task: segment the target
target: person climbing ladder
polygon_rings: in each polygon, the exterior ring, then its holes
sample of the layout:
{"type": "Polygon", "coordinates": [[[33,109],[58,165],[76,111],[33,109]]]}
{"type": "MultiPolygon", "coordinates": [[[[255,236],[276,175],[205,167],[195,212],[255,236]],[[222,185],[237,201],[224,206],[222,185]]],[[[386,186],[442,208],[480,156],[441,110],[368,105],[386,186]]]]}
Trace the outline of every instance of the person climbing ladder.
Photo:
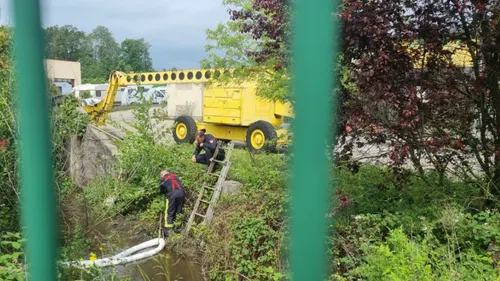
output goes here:
{"type": "MultiPolygon", "coordinates": [[[[217,144],[217,140],[214,136],[210,134],[206,134],[206,132],[203,128],[202,130],[196,132],[196,146],[195,150],[192,155],[192,162],[206,165],[206,171],[207,171],[211,163],[214,159],[222,162],[225,158],[225,151],[221,146],[219,149],[217,155],[214,155],[216,150],[217,144]],[[200,154],[203,149],[206,152],[200,154]]],[[[215,170],[219,167],[218,163],[215,163],[214,168],[215,170]]]]}
{"type": "Polygon", "coordinates": [[[165,210],[165,220],[163,229],[163,233],[164,237],[168,237],[169,230],[173,228],[173,225],[177,215],[182,212],[184,201],[185,194],[183,185],[177,175],[173,173],[163,169],[160,173],[160,184],[159,188],[161,194],[164,194],[166,203],[165,210]]]}

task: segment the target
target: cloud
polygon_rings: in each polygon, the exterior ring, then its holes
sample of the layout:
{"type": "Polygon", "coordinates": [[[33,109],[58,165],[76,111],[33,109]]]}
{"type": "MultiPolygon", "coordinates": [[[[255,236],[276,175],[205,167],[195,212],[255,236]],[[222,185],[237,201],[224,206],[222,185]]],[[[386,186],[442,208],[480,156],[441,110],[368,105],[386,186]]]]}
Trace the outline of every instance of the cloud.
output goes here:
{"type": "MultiPolygon", "coordinates": [[[[215,28],[218,23],[227,21],[229,17],[226,9],[220,0],[145,0],[139,1],[123,0],[44,0],[41,7],[43,13],[42,20],[44,26],[61,25],[72,25],[86,32],[90,32],[98,25],[107,26],[119,42],[127,38],[143,38],[152,45],[151,52],[155,69],[170,68],[174,66],[178,68],[186,68],[197,67],[199,61],[205,54],[204,50],[206,35],[204,31],[208,28],[215,28]]],[[[14,22],[9,12],[11,0],[0,0],[1,14],[0,23],[4,24],[14,22]]]]}
{"type": "Polygon", "coordinates": [[[165,63],[162,64],[167,66],[157,68],[160,70],[163,68],[169,69],[174,66],[178,69],[191,69],[199,67],[199,62],[205,55],[203,48],[194,47],[174,46],[165,46],[160,45],[156,46],[152,46],[151,51],[151,56],[159,58],[165,63]]]}

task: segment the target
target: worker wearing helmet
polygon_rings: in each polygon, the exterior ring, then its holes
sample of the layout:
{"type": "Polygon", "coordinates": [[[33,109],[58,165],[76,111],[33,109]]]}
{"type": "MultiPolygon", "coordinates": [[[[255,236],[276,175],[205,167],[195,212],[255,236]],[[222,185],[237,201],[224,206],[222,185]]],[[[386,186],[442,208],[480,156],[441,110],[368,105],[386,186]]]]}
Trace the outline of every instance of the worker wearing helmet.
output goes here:
{"type": "Polygon", "coordinates": [[[160,193],[165,195],[166,199],[165,214],[165,220],[163,230],[164,237],[168,237],[168,231],[173,228],[173,225],[177,215],[182,212],[185,194],[183,185],[177,175],[173,173],[163,169],[160,173],[160,193]]]}
{"type": "MultiPolygon", "coordinates": [[[[215,137],[210,134],[206,134],[206,130],[201,130],[196,133],[196,148],[192,156],[192,162],[194,162],[207,165],[207,170],[214,157],[217,161],[223,161],[225,158],[225,152],[223,148],[219,147],[218,155],[214,156],[215,150],[217,146],[217,141],[215,137]],[[206,150],[204,154],[200,154],[202,149],[206,150]]],[[[215,163],[214,168],[218,168],[218,163],[215,163]]]]}

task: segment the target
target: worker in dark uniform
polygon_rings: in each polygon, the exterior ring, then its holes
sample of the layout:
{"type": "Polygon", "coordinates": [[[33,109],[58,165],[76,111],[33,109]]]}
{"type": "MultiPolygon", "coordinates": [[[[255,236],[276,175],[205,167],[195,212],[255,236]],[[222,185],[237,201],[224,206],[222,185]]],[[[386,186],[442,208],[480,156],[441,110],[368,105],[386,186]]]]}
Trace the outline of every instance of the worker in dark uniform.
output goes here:
{"type": "Polygon", "coordinates": [[[177,175],[173,173],[163,169],[160,173],[160,193],[165,195],[166,199],[165,214],[165,220],[163,230],[164,237],[168,237],[168,231],[173,228],[173,225],[177,215],[182,212],[184,200],[185,195],[183,186],[177,175]]]}
{"type": "MultiPolygon", "coordinates": [[[[206,134],[206,130],[201,130],[196,133],[196,148],[192,156],[192,162],[194,162],[207,165],[207,170],[214,157],[214,153],[217,146],[217,141],[215,137],[210,134],[206,134]],[[204,154],[200,154],[202,148],[205,152],[204,154]]],[[[219,147],[218,155],[214,158],[217,160],[222,162],[225,158],[225,152],[223,148],[219,147]]],[[[218,168],[218,163],[215,163],[214,168],[218,168]]]]}

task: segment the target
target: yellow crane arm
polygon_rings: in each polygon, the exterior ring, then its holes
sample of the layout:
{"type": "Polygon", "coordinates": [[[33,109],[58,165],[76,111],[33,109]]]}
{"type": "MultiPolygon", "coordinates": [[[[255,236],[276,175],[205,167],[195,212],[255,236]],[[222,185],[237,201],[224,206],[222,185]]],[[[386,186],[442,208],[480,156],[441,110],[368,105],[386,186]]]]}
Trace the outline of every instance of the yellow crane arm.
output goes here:
{"type": "Polygon", "coordinates": [[[107,116],[107,112],[112,108],[117,91],[119,87],[119,82],[121,77],[123,73],[114,71],[110,74],[108,87],[106,91],[106,94],[102,100],[98,103],[94,105],[84,105],[84,110],[90,115],[91,119],[95,120],[98,125],[104,124],[107,116]]]}
{"type": "Polygon", "coordinates": [[[98,125],[103,125],[106,121],[108,112],[112,109],[116,96],[119,87],[125,86],[145,84],[146,85],[162,85],[169,84],[192,83],[204,83],[209,81],[214,76],[221,75],[221,71],[209,69],[204,70],[200,69],[196,69],[194,70],[164,71],[160,72],[128,73],[114,71],[110,74],[109,79],[108,86],[105,97],[98,103],[94,105],[84,105],[84,109],[96,123],[98,125]]]}

